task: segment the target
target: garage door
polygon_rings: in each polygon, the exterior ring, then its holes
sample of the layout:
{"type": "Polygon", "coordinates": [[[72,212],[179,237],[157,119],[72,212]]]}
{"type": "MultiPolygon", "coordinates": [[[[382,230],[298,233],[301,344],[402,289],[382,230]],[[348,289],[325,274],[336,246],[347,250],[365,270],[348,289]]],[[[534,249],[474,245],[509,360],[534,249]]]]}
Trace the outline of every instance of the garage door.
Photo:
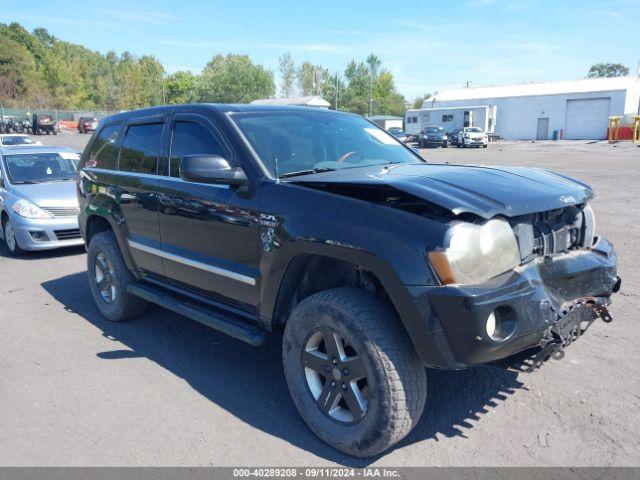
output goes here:
{"type": "Polygon", "coordinates": [[[605,139],[607,134],[608,120],[610,113],[610,97],[605,98],[568,100],[567,104],[566,119],[565,138],[574,140],[585,139],[605,139]]]}

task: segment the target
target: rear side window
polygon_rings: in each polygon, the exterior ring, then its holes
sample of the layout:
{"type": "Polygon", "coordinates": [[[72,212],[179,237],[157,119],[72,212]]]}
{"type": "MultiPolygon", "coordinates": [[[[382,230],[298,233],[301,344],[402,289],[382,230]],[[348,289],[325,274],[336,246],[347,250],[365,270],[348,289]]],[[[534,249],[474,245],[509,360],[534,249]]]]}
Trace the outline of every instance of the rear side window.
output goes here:
{"type": "Polygon", "coordinates": [[[216,137],[206,128],[198,123],[186,121],[179,121],[174,124],[172,137],[170,171],[170,176],[175,177],[179,177],[179,169],[180,161],[183,156],[190,155],[203,154],[218,155],[226,157],[226,152],[216,137]]]}
{"type": "Polygon", "coordinates": [[[136,173],[153,174],[157,174],[157,164],[160,151],[160,147],[163,124],[151,124],[133,125],[128,128],[120,150],[119,170],[136,173]]]}
{"type": "Polygon", "coordinates": [[[120,129],[120,124],[109,124],[104,127],[94,142],[91,150],[89,159],[87,162],[87,166],[96,168],[109,169],[113,170],[116,169],[117,159],[117,141],[120,129]]]}

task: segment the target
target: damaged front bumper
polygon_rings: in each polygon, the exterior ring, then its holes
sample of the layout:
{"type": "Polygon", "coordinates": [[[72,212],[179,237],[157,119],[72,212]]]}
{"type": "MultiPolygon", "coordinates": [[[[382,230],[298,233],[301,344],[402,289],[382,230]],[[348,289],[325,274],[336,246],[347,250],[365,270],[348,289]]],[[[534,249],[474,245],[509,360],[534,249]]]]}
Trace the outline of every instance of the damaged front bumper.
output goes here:
{"type": "Polygon", "coordinates": [[[428,366],[443,368],[460,368],[497,361],[533,347],[540,347],[539,360],[543,360],[555,350],[564,347],[577,338],[590,323],[599,317],[609,322],[611,318],[605,307],[610,303],[610,296],[620,288],[620,280],[616,273],[616,255],[611,244],[603,237],[599,237],[590,249],[578,250],[552,257],[538,259],[492,279],[481,285],[465,286],[410,287],[413,296],[430,340],[428,348],[415,347],[428,366]],[[492,314],[494,319],[486,325],[492,314]]]}

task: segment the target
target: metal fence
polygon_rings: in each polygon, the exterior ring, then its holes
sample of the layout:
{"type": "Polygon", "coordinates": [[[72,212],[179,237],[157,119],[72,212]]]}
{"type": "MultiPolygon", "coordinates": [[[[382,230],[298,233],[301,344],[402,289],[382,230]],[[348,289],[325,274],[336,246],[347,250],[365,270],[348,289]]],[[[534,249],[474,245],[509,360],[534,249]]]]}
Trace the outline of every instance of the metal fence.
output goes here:
{"type": "Polygon", "coordinates": [[[56,110],[58,109],[49,110],[25,108],[7,108],[0,105],[0,115],[5,116],[12,116],[18,119],[25,119],[30,121],[33,114],[42,115],[50,115],[57,121],[76,121],[81,117],[94,117],[100,120],[101,119],[115,112],[111,112],[102,110],[56,110]]]}

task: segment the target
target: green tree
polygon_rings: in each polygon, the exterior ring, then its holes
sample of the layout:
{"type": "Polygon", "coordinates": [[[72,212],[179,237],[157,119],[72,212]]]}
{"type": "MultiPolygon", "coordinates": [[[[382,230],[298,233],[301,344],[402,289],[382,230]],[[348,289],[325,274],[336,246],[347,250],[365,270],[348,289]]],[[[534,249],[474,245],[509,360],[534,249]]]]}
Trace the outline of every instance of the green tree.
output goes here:
{"type": "Polygon", "coordinates": [[[27,49],[23,46],[9,38],[0,35],[0,98],[11,103],[15,100],[28,97],[35,85],[36,71],[36,67],[33,58],[27,49]]]}
{"type": "Polygon", "coordinates": [[[163,66],[155,57],[148,55],[144,55],[138,60],[135,68],[138,70],[139,83],[138,87],[139,89],[137,97],[139,106],[157,105],[165,103],[166,95],[163,89],[163,81],[165,73],[163,66]]]}
{"type": "Polygon", "coordinates": [[[304,96],[317,95],[322,95],[322,91],[323,87],[329,79],[330,75],[327,69],[320,65],[314,65],[309,62],[303,62],[298,71],[298,85],[302,95],[304,96]]]}
{"type": "Polygon", "coordinates": [[[323,98],[331,103],[331,109],[338,109],[342,108],[342,102],[345,89],[345,83],[337,71],[333,76],[329,74],[328,70],[326,70],[322,80],[321,89],[323,98]]]}
{"type": "Polygon", "coordinates": [[[248,56],[230,54],[226,56],[217,55],[207,64],[196,83],[194,100],[201,102],[246,103],[259,98],[271,98],[275,93],[275,86],[272,72],[259,65],[254,64],[248,56]]]}
{"type": "Polygon", "coordinates": [[[419,109],[423,107],[424,102],[430,98],[431,98],[431,94],[424,94],[424,95],[416,97],[413,102],[412,107],[415,109],[419,109]]]}
{"type": "Polygon", "coordinates": [[[290,54],[288,52],[279,57],[279,70],[281,79],[280,88],[280,95],[285,98],[293,97],[295,91],[296,69],[294,61],[290,54]]]}
{"type": "Polygon", "coordinates": [[[625,66],[619,63],[598,63],[593,65],[592,65],[587,74],[587,78],[619,77],[629,75],[629,69],[625,66]]]}
{"type": "Polygon", "coordinates": [[[351,61],[347,66],[344,73],[345,85],[341,99],[340,109],[361,114],[381,114],[404,115],[406,99],[397,92],[393,76],[389,71],[383,68],[381,60],[375,55],[371,53],[364,62],[351,61]]]}
{"type": "Polygon", "coordinates": [[[165,88],[166,102],[168,104],[179,104],[188,103],[193,94],[193,90],[195,86],[196,78],[190,71],[178,71],[166,77],[164,81],[165,88]]]}

